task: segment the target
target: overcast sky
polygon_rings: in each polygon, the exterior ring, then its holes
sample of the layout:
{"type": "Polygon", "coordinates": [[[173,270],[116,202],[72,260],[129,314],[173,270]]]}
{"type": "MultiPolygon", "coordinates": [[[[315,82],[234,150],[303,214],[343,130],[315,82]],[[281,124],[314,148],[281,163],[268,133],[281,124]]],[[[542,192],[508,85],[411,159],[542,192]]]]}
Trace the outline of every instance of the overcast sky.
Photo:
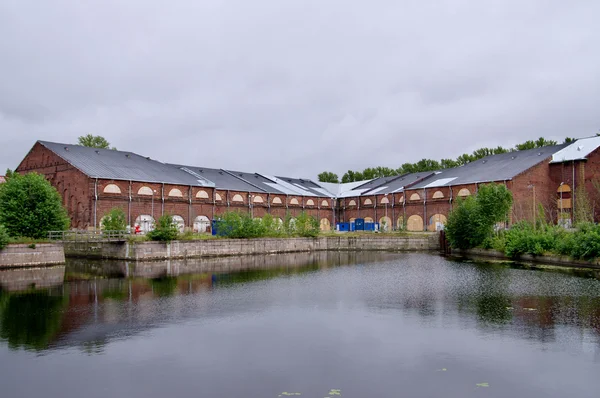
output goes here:
{"type": "Polygon", "coordinates": [[[311,178],[324,169],[337,172],[379,165],[394,167],[423,158],[454,157],[482,146],[508,146],[541,136],[561,140],[566,136],[588,137],[600,132],[600,1],[543,0],[431,0],[164,0],[1,0],[0,5],[0,169],[15,168],[38,139],[75,144],[79,135],[90,133],[105,136],[114,146],[163,161],[311,178]]]}

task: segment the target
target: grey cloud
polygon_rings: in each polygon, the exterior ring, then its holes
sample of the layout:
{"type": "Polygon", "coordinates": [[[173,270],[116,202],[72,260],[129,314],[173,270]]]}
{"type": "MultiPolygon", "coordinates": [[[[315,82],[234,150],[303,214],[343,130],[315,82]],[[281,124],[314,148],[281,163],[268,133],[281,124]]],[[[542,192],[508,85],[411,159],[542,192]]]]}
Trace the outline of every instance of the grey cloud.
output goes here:
{"type": "Polygon", "coordinates": [[[600,6],[595,0],[570,2],[501,0],[484,2],[457,0],[436,2],[383,0],[370,1],[262,0],[251,1],[133,0],[52,1],[10,0],[0,3],[0,135],[0,170],[15,167],[37,139],[75,142],[78,136],[90,132],[103,135],[115,146],[167,161],[316,178],[317,173],[326,169],[338,172],[378,165],[395,166],[422,158],[454,157],[482,146],[511,145],[541,136],[561,140],[566,136],[593,136],[600,127],[600,54],[596,49],[600,36],[596,20],[600,6]]]}

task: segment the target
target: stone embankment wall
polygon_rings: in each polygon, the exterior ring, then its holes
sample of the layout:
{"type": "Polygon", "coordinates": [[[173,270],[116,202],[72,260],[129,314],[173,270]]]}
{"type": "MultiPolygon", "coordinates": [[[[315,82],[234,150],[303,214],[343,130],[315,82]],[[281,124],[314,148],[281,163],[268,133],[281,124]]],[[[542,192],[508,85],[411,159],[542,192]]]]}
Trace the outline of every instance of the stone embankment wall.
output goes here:
{"type": "Polygon", "coordinates": [[[494,250],[482,249],[471,249],[464,252],[459,252],[456,254],[471,257],[490,257],[504,260],[528,263],[533,263],[581,268],[587,268],[600,269],[600,259],[595,259],[591,261],[580,260],[576,260],[567,256],[551,255],[543,255],[535,256],[527,254],[522,255],[517,259],[513,259],[508,257],[502,252],[494,250]]]}
{"type": "Polygon", "coordinates": [[[362,237],[343,237],[296,238],[230,239],[199,240],[191,241],[174,241],[169,243],[155,242],[141,242],[137,243],[119,242],[64,242],[66,257],[75,257],[117,259],[136,261],[148,261],[170,259],[177,259],[243,255],[321,251],[426,251],[439,249],[439,239],[437,234],[424,235],[390,237],[384,236],[362,237]]]}
{"type": "Polygon", "coordinates": [[[23,267],[30,267],[52,265],[59,265],[65,263],[65,255],[62,244],[53,244],[46,243],[42,244],[29,245],[25,244],[10,244],[0,251],[0,268],[23,267]]]}

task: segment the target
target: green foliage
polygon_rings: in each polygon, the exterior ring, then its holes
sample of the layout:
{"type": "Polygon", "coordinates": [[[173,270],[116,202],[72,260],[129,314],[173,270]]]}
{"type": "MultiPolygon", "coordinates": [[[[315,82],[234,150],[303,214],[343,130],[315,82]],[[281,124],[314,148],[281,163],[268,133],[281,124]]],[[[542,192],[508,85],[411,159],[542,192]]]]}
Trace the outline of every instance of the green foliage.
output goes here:
{"type": "Polygon", "coordinates": [[[319,235],[320,231],[320,226],[319,222],[316,218],[311,216],[304,212],[302,212],[296,219],[294,224],[295,228],[295,232],[298,236],[305,237],[315,237],[319,235]]]}
{"type": "Polygon", "coordinates": [[[450,214],[445,228],[451,247],[462,250],[484,245],[482,244],[491,238],[495,225],[500,222],[505,221],[508,212],[512,204],[512,194],[503,184],[487,184],[479,187],[479,190],[476,196],[470,196],[464,199],[460,199],[456,202],[454,210],[450,214]]]}
{"type": "Polygon", "coordinates": [[[119,208],[113,208],[102,220],[102,229],[108,231],[125,231],[127,227],[126,216],[123,210],[119,208]]]}
{"type": "Polygon", "coordinates": [[[274,218],[268,214],[261,219],[252,219],[249,214],[240,212],[228,212],[223,214],[217,224],[217,235],[223,237],[241,239],[267,237],[277,237],[292,236],[313,237],[318,236],[320,229],[319,221],[313,217],[303,212],[294,219],[288,213],[283,221],[274,218]]]}
{"type": "Polygon", "coordinates": [[[30,173],[25,175],[13,174],[5,183],[0,185],[0,223],[5,226],[10,236],[16,237],[20,236],[33,238],[37,239],[47,237],[48,231],[59,230],[66,230],[69,225],[69,218],[66,211],[63,207],[60,195],[41,174],[30,173]]]}
{"type": "MultiPolygon", "coordinates": [[[[583,259],[588,260],[600,257],[600,226],[592,223],[580,223],[576,232],[570,232],[559,226],[545,226],[534,228],[531,223],[523,221],[513,225],[511,229],[498,236],[497,241],[492,247],[497,250],[503,251],[509,257],[516,258],[522,254],[539,255],[547,253],[569,256],[575,259],[583,259]]],[[[490,246],[488,241],[486,246],[490,246]]]]}
{"type": "Polygon", "coordinates": [[[325,171],[319,174],[318,175],[318,180],[321,182],[336,183],[340,182],[339,181],[338,175],[332,172],[325,171]]]}
{"type": "Polygon", "coordinates": [[[10,237],[6,228],[2,225],[0,225],[0,250],[1,250],[5,247],[6,247],[10,240],[10,237]]]}
{"type": "Polygon", "coordinates": [[[159,218],[156,224],[154,229],[148,233],[148,237],[152,240],[157,241],[171,241],[177,239],[179,232],[177,224],[170,215],[166,214],[159,218]]]}
{"type": "Polygon", "coordinates": [[[593,222],[593,208],[591,204],[587,193],[583,185],[577,187],[575,194],[575,210],[574,215],[576,224],[583,223],[588,223],[593,222]]]}
{"type": "MultiPolygon", "coordinates": [[[[110,149],[110,144],[104,137],[100,136],[95,136],[91,134],[86,134],[88,135],[78,137],[78,144],[83,146],[95,148],[106,149],[110,149]]],[[[112,150],[117,150],[113,146],[112,150]]]]}

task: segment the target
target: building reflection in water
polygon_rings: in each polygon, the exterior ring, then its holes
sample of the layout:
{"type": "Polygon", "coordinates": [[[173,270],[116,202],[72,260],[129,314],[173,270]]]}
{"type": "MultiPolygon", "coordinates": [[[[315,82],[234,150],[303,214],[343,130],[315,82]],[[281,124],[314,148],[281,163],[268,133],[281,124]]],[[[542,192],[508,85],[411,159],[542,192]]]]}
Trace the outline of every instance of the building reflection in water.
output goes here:
{"type": "MultiPolygon", "coordinates": [[[[358,295],[366,306],[382,310],[399,311],[427,322],[458,318],[464,327],[475,327],[483,332],[505,330],[522,338],[540,341],[555,341],[558,327],[574,327],[595,333],[596,342],[600,341],[600,295],[573,295],[553,291],[552,281],[546,272],[532,273],[526,270],[514,270],[504,265],[452,262],[429,255],[406,255],[366,252],[317,252],[144,263],[74,260],[65,267],[48,268],[43,272],[20,270],[0,271],[0,336],[10,347],[34,350],[75,346],[90,354],[101,353],[107,342],[128,337],[165,324],[183,322],[203,316],[222,316],[221,310],[210,299],[213,290],[280,277],[303,276],[342,266],[376,263],[388,271],[380,284],[358,295]],[[405,265],[404,260],[421,259],[417,264],[405,265]],[[193,295],[206,295],[192,300],[185,299],[193,295]],[[427,259],[436,259],[437,265],[427,259]]],[[[244,311],[246,307],[241,306],[227,311],[244,311]]],[[[265,304],[257,301],[256,306],[265,304]]]]}

